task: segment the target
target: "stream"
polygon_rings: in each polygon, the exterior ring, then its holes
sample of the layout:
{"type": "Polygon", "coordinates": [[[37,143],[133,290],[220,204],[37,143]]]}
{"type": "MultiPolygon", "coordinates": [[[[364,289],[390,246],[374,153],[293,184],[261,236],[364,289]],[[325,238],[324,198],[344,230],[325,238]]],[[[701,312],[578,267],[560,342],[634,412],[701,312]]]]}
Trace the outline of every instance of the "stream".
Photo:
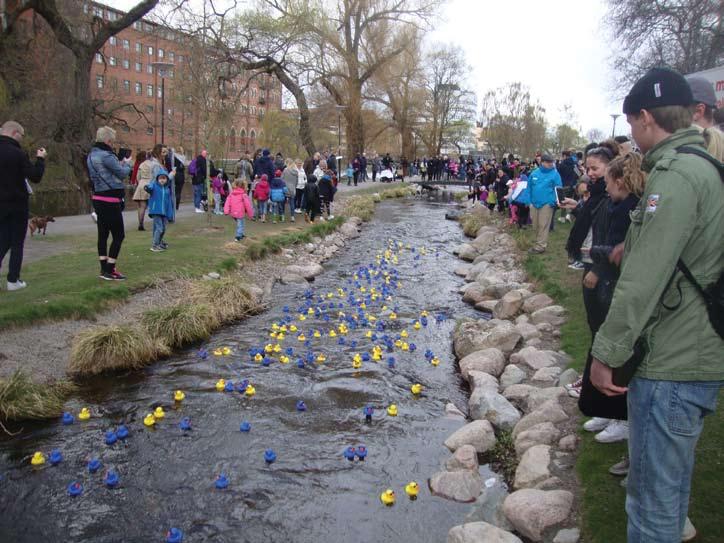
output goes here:
{"type": "Polygon", "coordinates": [[[477,314],[456,292],[462,281],[451,272],[460,263],[450,252],[463,236],[457,223],[443,219],[449,204],[411,200],[378,203],[374,219],[364,227],[361,235],[325,264],[325,273],[308,285],[275,285],[270,310],[218,331],[204,346],[195,346],[140,371],[88,381],[66,407],[76,418],[70,426],[57,421],[27,426],[17,438],[0,437],[0,542],[163,542],[170,527],[182,529],[185,542],[291,541],[296,542],[443,542],[450,527],[463,522],[471,506],[431,496],[427,481],[451,455],[442,443],[462,422],[444,417],[444,404],[466,405],[468,392],[456,368],[450,341],[456,318],[477,314]],[[216,391],[217,380],[250,381],[257,394],[216,391]],[[64,459],[57,465],[30,466],[30,458],[36,450],[49,454],[52,449],[60,450],[64,459]],[[372,354],[374,345],[382,346],[381,361],[363,361],[360,369],[353,368],[354,353],[372,354]],[[269,367],[253,359],[254,350],[279,343],[283,351],[269,354],[269,367]],[[105,444],[105,433],[123,424],[129,429],[129,437],[112,445],[105,444]],[[167,414],[151,428],[144,427],[143,418],[160,404],[167,414]],[[346,447],[365,445],[366,459],[350,461],[343,456],[346,447]],[[392,344],[404,330],[408,335],[399,341],[416,345],[416,350],[388,349],[384,337],[392,344]],[[102,483],[108,469],[118,473],[120,484],[111,490],[102,483]],[[396,492],[396,504],[384,507],[379,495],[389,487],[396,492]],[[419,497],[413,501],[404,492],[410,480],[419,483],[419,497]],[[69,497],[66,487],[75,480],[84,485],[81,496],[69,497]],[[288,326],[283,341],[269,336],[274,324],[288,326]],[[219,491],[214,482],[221,472],[228,477],[229,487],[219,491]],[[103,463],[97,473],[89,473],[87,463],[94,457],[103,463]],[[88,407],[93,415],[89,421],[78,421],[80,407],[88,407]],[[178,422],[188,416],[193,429],[182,432],[178,422]],[[378,320],[353,328],[366,315],[378,316],[378,320]],[[268,448],[278,456],[272,465],[263,459],[268,448]],[[436,367],[424,356],[428,349],[440,360],[436,367]],[[372,422],[365,422],[364,406],[373,406],[372,422]],[[186,398],[175,405],[172,394],[179,389],[186,398]],[[415,382],[424,386],[417,397],[410,390],[415,382]],[[387,406],[397,404],[398,416],[389,416],[387,406]],[[239,431],[243,420],[251,424],[250,432],[239,431]],[[427,325],[414,328],[426,311],[427,325]],[[278,362],[290,347],[289,363],[278,362]],[[231,354],[216,356],[213,351],[226,348],[231,354]],[[306,404],[306,411],[296,410],[300,400],[306,404]],[[348,333],[340,332],[339,323],[347,324],[348,333]],[[200,349],[209,351],[205,359],[199,355],[200,349]],[[307,345],[296,336],[305,333],[307,345]]]}

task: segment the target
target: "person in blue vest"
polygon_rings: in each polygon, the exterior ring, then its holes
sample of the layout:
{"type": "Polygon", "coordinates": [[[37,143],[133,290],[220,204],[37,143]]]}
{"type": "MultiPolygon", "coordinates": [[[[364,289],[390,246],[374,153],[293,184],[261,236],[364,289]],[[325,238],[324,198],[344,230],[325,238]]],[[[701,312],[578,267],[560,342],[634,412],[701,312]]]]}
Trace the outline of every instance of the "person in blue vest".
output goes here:
{"type": "Polygon", "coordinates": [[[533,225],[533,229],[536,234],[536,242],[529,252],[535,254],[544,253],[547,247],[550,225],[555,207],[557,202],[555,188],[562,186],[561,176],[556,169],[553,157],[548,154],[543,154],[541,158],[541,165],[530,174],[528,181],[528,188],[530,199],[530,213],[533,225]]]}

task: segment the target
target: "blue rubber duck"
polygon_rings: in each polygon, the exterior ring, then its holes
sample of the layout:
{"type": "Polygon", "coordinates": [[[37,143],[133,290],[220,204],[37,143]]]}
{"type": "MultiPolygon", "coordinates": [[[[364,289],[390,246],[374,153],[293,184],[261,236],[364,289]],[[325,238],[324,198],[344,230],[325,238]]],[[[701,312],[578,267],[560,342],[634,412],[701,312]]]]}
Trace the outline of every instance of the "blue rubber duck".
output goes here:
{"type": "Polygon", "coordinates": [[[307,410],[307,407],[304,401],[302,400],[298,400],[296,404],[296,410],[300,412],[303,412],[307,410]]]}
{"type": "Polygon", "coordinates": [[[92,458],[88,463],[87,468],[90,474],[91,473],[96,473],[102,466],[102,464],[100,460],[96,458],[92,458]]]}
{"type": "Polygon", "coordinates": [[[189,431],[192,429],[191,422],[189,417],[184,417],[179,423],[179,428],[183,431],[189,431]]]}
{"type": "Polygon", "coordinates": [[[344,337],[339,337],[338,341],[336,342],[340,345],[345,345],[346,343],[346,341],[344,337]]]}
{"type": "Polygon", "coordinates": [[[233,392],[234,390],[234,383],[230,380],[225,382],[224,391],[225,392],[233,392]]]}
{"type": "Polygon", "coordinates": [[[119,483],[119,477],[117,473],[111,470],[109,470],[106,474],[104,478],[104,484],[109,488],[115,488],[119,483]]]}
{"type": "Polygon", "coordinates": [[[51,452],[48,459],[51,465],[56,465],[62,462],[63,458],[62,453],[57,449],[55,449],[51,451],[51,452]]]}
{"type": "Polygon", "coordinates": [[[271,366],[272,360],[270,357],[267,357],[265,356],[262,361],[262,366],[267,367],[271,366]]]}
{"type": "Polygon", "coordinates": [[[298,358],[296,364],[298,368],[304,368],[305,366],[304,360],[302,358],[298,358]]]}
{"type": "Polygon", "coordinates": [[[294,349],[291,347],[287,347],[289,348],[286,348],[285,352],[287,356],[293,356],[294,352],[294,349]]]}
{"type": "Polygon", "coordinates": [[[129,436],[129,432],[128,428],[124,425],[122,425],[117,428],[116,434],[117,438],[121,440],[125,440],[129,436]]]}
{"type": "Polygon", "coordinates": [[[277,458],[277,456],[275,452],[271,449],[267,449],[264,454],[264,459],[267,464],[271,464],[275,462],[277,458]]]}
{"type": "Polygon", "coordinates": [[[105,434],[105,441],[106,445],[112,445],[116,443],[118,438],[117,437],[117,433],[112,430],[108,430],[105,434]]]}
{"type": "Polygon", "coordinates": [[[368,352],[364,352],[362,355],[362,360],[365,362],[369,362],[371,358],[368,352]]]}
{"type": "Polygon", "coordinates": [[[391,356],[387,358],[387,364],[389,368],[394,368],[395,366],[395,362],[396,362],[394,357],[391,356]]]}
{"type": "Polygon", "coordinates": [[[208,350],[205,348],[201,348],[198,352],[198,356],[203,360],[207,359],[208,357],[208,350]]]}
{"type": "Polygon", "coordinates": [[[373,406],[368,405],[363,408],[363,412],[365,417],[366,422],[371,422],[374,411],[374,410],[373,406]]]}
{"type": "Polygon", "coordinates": [[[251,424],[247,421],[243,421],[240,425],[240,431],[245,433],[250,431],[251,429],[251,424]]]}
{"type": "Polygon", "coordinates": [[[409,350],[410,352],[414,352],[417,348],[416,344],[414,343],[410,343],[409,346],[409,350]]]}
{"type": "Polygon", "coordinates": [[[65,425],[71,425],[73,424],[75,419],[74,418],[72,414],[68,412],[64,412],[62,416],[62,424],[65,425]]]}
{"type": "Polygon", "coordinates": [[[367,455],[367,450],[365,446],[361,445],[359,445],[356,449],[356,454],[357,456],[360,461],[364,461],[367,455]]]}
{"type": "Polygon", "coordinates": [[[226,489],[229,485],[229,480],[225,474],[221,473],[217,478],[215,482],[215,487],[218,489],[226,489]]]}
{"type": "Polygon", "coordinates": [[[354,447],[350,446],[344,450],[343,454],[346,459],[350,461],[354,461],[356,455],[356,451],[354,447]]]}
{"type": "Polygon", "coordinates": [[[70,483],[67,488],[67,492],[69,496],[74,497],[81,495],[83,491],[83,487],[81,483],[77,481],[73,481],[75,482],[70,483]]]}
{"type": "Polygon", "coordinates": [[[173,527],[167,532],[166,536],[165,543],[181,543],[183,540],[183,532],[179,529],[173,527]]]}

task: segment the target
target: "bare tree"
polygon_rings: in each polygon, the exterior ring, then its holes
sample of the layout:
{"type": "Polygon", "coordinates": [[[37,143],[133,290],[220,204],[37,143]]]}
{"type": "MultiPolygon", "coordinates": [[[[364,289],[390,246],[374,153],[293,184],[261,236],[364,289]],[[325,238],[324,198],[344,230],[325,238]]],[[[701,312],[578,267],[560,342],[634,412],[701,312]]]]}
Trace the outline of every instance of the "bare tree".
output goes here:
{"type": "Polygon", "coordinates": [[[595,142],[599,142],[603,141],[606,137],[603,131],[597,128],[591,128],[586,134],[586,138],[589,143],[595,142]]]}
{"type": "Polygon", "coordinates": [[[622,47],[621,54],[615,57],[614,66],[621,75],[621,83],[631,83],[654,65],[668,65],[685,74],[715,67],[724,63],[724,30],[722,19],[724,4],[721,0],[608,0],[609,10],[607,20],[611,34],[622,47]]]}

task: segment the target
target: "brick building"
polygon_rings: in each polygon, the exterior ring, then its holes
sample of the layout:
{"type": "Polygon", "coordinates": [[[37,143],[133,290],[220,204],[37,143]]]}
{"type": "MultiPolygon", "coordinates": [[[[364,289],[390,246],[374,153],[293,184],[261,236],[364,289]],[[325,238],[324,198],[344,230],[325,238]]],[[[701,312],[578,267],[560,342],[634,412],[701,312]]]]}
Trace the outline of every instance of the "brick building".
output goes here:
{"type": "MultiPolygon", "coordinates": [[[[219,84],[205,76],[206,64],[201,45],[186,35],[146,20],[141,20],[111,38],[96,55],[91,72],[91,84],[95,97],[118,109],[114,114],[118,121],[111,123],[117,130],[118,143],[133,150],[150,148],[161,141],[161,104],[162,82],[157,62],[173,65],[165,70],[165,143],[173,147],[183,146],[187,154],[198,151],[203,147],[212,147],[216,156],[236,158],[246,151],[253,151],[261,134],[261,120],[269,109],[281,109],[281,83],[266,74],[249,79],[251,74],[243,74],[232,79],[228,89],[215,87],[219,84]],[[199,83],[202,79],[207,86],[206,101],[200,98],[199,83]]],[[[86,3],[83,11],[109,21],[120,17],[122,12],[98,3],[86,3]]]]}

